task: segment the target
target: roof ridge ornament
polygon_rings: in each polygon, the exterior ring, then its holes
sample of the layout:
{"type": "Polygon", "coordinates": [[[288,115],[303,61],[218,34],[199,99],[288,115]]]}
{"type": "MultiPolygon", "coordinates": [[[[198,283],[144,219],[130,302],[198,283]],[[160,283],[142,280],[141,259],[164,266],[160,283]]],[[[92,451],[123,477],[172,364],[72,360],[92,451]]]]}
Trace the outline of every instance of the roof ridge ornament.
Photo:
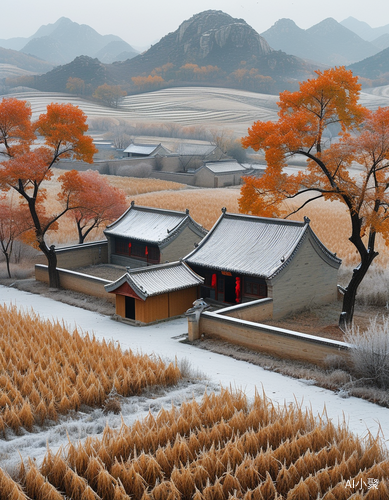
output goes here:
{"type": "Polygon", "coordinates": [[[225,214],[227,210],[227,208],[226,207],[222,207],[221,211],[222,211],[223,214],[225,214]]]}
{"type": "Polygon", "coordinates": [[[308,224],[310,223],[310,219],[306,216],[304,216],[304,221],[307,225],[308,224]]]}

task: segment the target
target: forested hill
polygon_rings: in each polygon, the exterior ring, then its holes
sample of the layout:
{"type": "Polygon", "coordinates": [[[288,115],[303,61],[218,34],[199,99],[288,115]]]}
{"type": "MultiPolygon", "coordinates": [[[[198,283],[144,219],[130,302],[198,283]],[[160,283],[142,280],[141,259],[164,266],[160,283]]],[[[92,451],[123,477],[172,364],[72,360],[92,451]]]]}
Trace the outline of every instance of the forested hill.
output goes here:
{"type": "Polygon", "coordinates": [[[119,85],[127,92],[151,90],[169,86],[190,84],[224,86],[270,93],[275,93],[286,88],[293,88],[298,82],[310,76],[315,68],[301,59],[273,49],[259,34],[242,19],[236,19],[220,11],[209,10],[196,15],[182,23],[176,31],[168,34],[144,53],[126,61],[109,64],[101,64],[93,58],[84,58],[81,65],[79,58],[66,65],[58,67],[51,72],[35,78],[30,85],[40,90],[55,91],[65,91],[68,78],[85,78],[85,69],[88,75],[86,83],[119,85]]]}

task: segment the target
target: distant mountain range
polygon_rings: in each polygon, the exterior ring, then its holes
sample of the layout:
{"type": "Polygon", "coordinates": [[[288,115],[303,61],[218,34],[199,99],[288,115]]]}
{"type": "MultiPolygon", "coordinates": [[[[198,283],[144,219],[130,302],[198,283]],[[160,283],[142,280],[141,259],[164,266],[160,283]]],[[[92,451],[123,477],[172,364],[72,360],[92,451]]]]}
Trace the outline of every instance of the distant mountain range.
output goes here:
{"type": "Polygon", "coordinates": [[[245,88],[245,82],[256,90],[263,84],[263,89],[278,91],[311,74],[314,68],[301,59],[273,49],[254,29],[241,19],[235,19],[223,12],[209,10],[196,15],[181,24],[176,31],[168,34],[144,53],[126,61],[103,65],[96,59],[79,57],[69,64],[58,67],[46,74],[35,78],[33,85],[40,90],[65,91],[67,79],[71,76],[81,78],[87,82],[119,84],[128,90],[132,78],[158,74],[164,83],[182,84],[195,83],[225,86],[228,80],[230,85],[245,88]],[[243,84],[239,83],[239,79],[244,80],[243,84]]]}
{"type": "Polygon", "coordinates": [[[310,60],[331,66],[340,65],[348,65],[376,54],[379,50],[375,45],[363,39],[354,32],[344,26],[332,18],[328,18],[306,30],[299,28],[291,19],[281,19],[274,24],[271,28],[261,34],[274,49],[286,51],[301,58],[310,60]]]}
{"type": "Polygon", "coordinates": [[[370,27],[368,23],[358,20],[353,17],[349,17],[340,23],[347,28],[357,34],[363,39],[371,42],[375,45],[376,40],[380,38],[381,36],[389,34],[389,24],[380,27],[374,28],[370,27]]]}
{"type": "Polygon", "coordinates": [[[91,94],[96,87],[103,84],[120,85],[129,92],[134,91],[132,78],[147,82],[159,81],[162,86],[183,85],[208,85],[227,86],[263,92],[276,93],[287,88],[293,90],[301,80],[311,76],[314,70],[337,65],[345,65],[351,68],[355,74],[374,81],[389,71],[389,25],[373,29],[367,24],[350,17],[340,23],[330,17],[306,30],[299,28],[291,19],[281,19],[260,35],[242,19],[236,19],[221,11],[209,10],[195,15],[181,24],[176,31],[168,34],[144,53],[140,54],[119,37],[112,35],[101,35],[87,25],[80,25],[67,18],[60,18],[56,23],[43,26],[31,37],[0,40],[0,80],[12,74],[12,65],[16,69],[13,75],[36,74],[33,78],[21,80],[13,79],[13,84],[27,85],[40,90],[65,92],[68,77],[77,77],[83,79],[86,85],[86,93],[91,94]]]}
{"type": "Polygon", "coordinates": [[[6,40],[0,39],[0,47],[16,50],[46,61],[55,66],[68,63],[75,59],[77,56],[84,55],[92,57],[99,57],[101,62],[110,63],[114,62],[118,56],[128,58],[133,57],[139,53],[126,42],[119,37],[114,35],[101,35],[92,28],[86,25],[81,25],[72,21],[66,17],[62,17],[56,23],[41,26],[35,34],[28,38],[13,38],[6,40]]]}

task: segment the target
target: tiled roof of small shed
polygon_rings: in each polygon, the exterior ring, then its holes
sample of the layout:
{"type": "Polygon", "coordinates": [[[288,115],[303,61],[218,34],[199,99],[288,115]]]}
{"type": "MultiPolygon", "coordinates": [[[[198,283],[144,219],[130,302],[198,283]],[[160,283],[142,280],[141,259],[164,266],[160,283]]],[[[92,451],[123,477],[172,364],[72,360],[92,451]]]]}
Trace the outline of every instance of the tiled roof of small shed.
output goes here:
{"type": "Polygon", "coordinates": [[[219,173],[238,172],[246,172],[246,168],[239,163],[235,161],[221,161],[217,162],[207,162],[205,163],[203,168],[207,168],[214,173],[219,173]]]}
{"type": "Polygon", "coordinates": [[[212,153],[217,147],[214,145],[200,144],[184,143],[180,143],[177,148],[177,153],[181,155],[208,155],[212,153]]]}
{"type": "Polygon", "coordinates": [[[198,224],[190,217],[189,213],[155,208],[150,207],[136,206],[132,204],[130,208],[116,221],[110,225],[104,230],[104,234],[111,236],[123,237],[135,240],[142,241],[154,244],[160,244],[167,240],[187,222],[191,223],[193,227],[197,229],[200,235],[205,235],[206,231],[202,226],[198,224]]]}
{"type": "Polygon", "coordinates": [[[204,283],[204,279],[191,270],[184,262],[174,262],[172,263],[163,264],[130,270],[118,280],[108,285],[104,285],[108,292],[113,292],[126,282],[141,298],[145,299],[150,296],[158,295],[169,292],[177,291],[204,283]]]}
{"type": "Polygon", "coordinates": [[[130,153],[148,155],[152,154],[158,147],[160,145],[153,145],[135,144],[131,144],[122,152],[125,153],[130,153]]]}
{"type": "MultiPolygon", "coordinates": [[[[314,235],[309,226],[309,220],[302,222],[290,221],[283,219],[275,219],[244,215],[223,213],[217,222],[197,248],[183,259],[190,265],[197,265],[215,269],[269,278],[275,275],[285,266],[308,231],[314,235]]],[[[315,240],[322,251],[326,253],[328,257],[341,262],[322,245],[315,235],[315,240]]]]}

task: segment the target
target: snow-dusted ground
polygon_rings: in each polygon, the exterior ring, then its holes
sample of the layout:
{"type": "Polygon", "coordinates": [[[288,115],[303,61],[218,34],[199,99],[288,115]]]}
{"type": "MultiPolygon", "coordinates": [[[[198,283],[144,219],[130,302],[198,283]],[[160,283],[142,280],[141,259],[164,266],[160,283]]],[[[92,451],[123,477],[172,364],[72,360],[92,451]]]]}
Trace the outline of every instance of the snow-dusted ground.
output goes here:
{"type": "MultiPolygon", "coordinates": [[[[259,120],[265,121],[277,119],[278,108],[276,103],[279,99],[279,95],[263,94],[236,89],[205,87],[180,87],[127,96],[123,99],[119,108],[115,109],[106,107],[70,94],[50,92],[43,92],[32,90],[24,92],[9,94],[4,97],[16,97],[30,102],[34,120],[46,110],[47,105],[52,102],[65,103],[69,102],[80,107],[89,119],[102,117],[149,123],[179,124],[183,126],[205,126],[210,129],[215,128],[219,129],[224,128],[231,130],[237,135],[246,135],[248,128],[252,126],[253,122],[259,120]]],[[[372,110],[389,105],[389,85],[364,90],[360,95],[360,103],[372,110]]]]}
{"type": "MultiPolygon", "coordinates": [[[[76,327],[85,332],[94,333],[97,338],[113,339],[121,344],[122,348],[149,354],[156,354],[165,359],[189,360],[193,370],[204,373],[207,378],[190,383],[186,382],[171,390],[157,394],[145,394],[140,397],[128,398],[122,406],[123,418],[126,424],[130,424],[137,418],[142,418],[149,410],[158,411],[163,404],[167,409],[173,401],[176,405],[186,398],[201,396],[206,388],[211,391],[218,390],[220,386],[241,389],[250,397],[254,395],[256,388],[260,392],[264,391],[268,398],[277,403],[297,403],[312,409],[313,413],[317,415],[325,414],[335,423],[346,422],[350,430],[364,438],[370,431],[374,436],[380,433],[389,448],[389,409],[352,397],[346,399],[325,389],[311,385],[309,381],[296,380],[232,358],[202,350],[188,344],[180,342],[187,333],[187,319],[179,319],[151,326],[135,327],[111,320],[109,317],[64,304],[44,297],[0,286],[0,304],[14,304],[25,310],[32,309],[43,318],[64,320],[69,328],[76,327]]],[[[120,426],[121,416],[105,416],[100,409],[92,413],[78,414],[77,419],[63,418],[58,424],[19,436],[13,436],[8,441],[0,440],[0,465],[10,470],[20,461],[19,451],[23,458],[34,457],[39,464],[45,453],[47,444],[54,451],[68,443],[68,435],[74,442],[87,436],[101,433],[107,420],[112,427],[120,426]]]]}

